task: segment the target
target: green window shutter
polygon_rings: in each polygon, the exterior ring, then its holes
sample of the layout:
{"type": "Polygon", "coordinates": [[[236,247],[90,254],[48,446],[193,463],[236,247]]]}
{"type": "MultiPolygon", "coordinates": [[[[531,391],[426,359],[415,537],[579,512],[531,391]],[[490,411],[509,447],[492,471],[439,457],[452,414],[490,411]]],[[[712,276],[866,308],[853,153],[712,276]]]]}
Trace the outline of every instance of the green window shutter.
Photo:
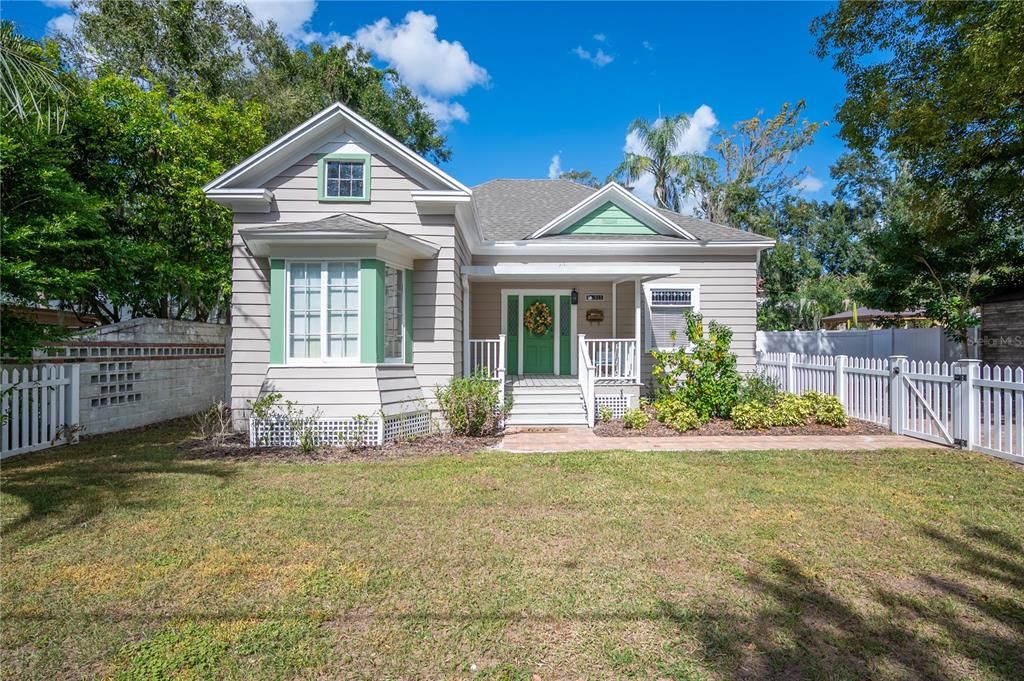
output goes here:
{"type": "Polygon", "coordinates": [[[507,299],[507,331],[506,338],[507,356],[506,360],[507,374],[510,376],[518,375],[518,342],[520,322],[519,321],[519,295],[509,295],[507,299]]]}
{"type": "Polygon", "coordinates": [[[360,270],[360,362],[367,364],[384,363],[385,349],[384,324],[385,288],[385,267],[383,261],[372,259],[362,259],[360,270]]]}
{"type": "Polygon", "coordinates": [[[571,328],[571,296],[562,294],[559,298],[559,320],[560,324],[559,335],[559,371],[560,375],[571,375],[572,360],[571,351],[572,347],[571,328]]]}
{"type": "Polygon", "coordinates": [[[286,329],[285,306],[287,287],[285,273],[285,262],[281,259],[271,259],[270,264],[270,364],[285,364],[286,329]]]}
{"type": "Polygon", "coordinates": [[[406,361],[409,365],[413,363],[413,270],[405,270],[405,311],[404,315],[405,327],[405,351],[406,361]]]}

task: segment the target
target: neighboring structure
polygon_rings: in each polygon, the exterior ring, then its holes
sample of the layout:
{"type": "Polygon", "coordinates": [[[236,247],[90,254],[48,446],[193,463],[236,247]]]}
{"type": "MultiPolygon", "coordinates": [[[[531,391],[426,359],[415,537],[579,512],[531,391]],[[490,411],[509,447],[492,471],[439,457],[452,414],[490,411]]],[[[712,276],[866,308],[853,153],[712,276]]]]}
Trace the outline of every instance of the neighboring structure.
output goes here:
{"type": "Polygon", "coordinates": [[[863,329],[902,328],[926,328],[932,326],[933,322],[925,315],[923,310],[907,310],[900,312],[893,312],[863,307],[858,307],[855,311],[846,311],[821,318],[821,326],[826,330],[839,330],[851,328],[863,329]]]}
{"type": "Polygon", "coordinates": [[[324,435],[344,437],[370,418],[377,441],[429,427],[435,387],[478,368],[500,381],[509,378],[516,399],[511,424],[592,422],[598,402],[620,410],[636,401],[650,374],[649,349],[672,346],[673,329],[683,336],[682,313],[694,309],[731,326],[741,369],[754,368],[755,290],[758,253],[774,243],[764,237],[648,206],[614,183],[597,190],[560,180],[497,180],[469,189],[347,108],[336,103],[204,187],[208,197],[234,210],[231,402],[239,429],[247,425],[249,401],[275,390],[311,413],[318,409],[324,435]]]}
{"type": "Polygon", "coordinates": [[[910,360],[944,362],[978,358],[978,328],[969,329],[967,349],[971,356],[965,356],[963,344],[949,338],[942,327],[924,328],[853,329],[838,331],[758,331],[756,335],[756,348],[759,353],[784,353],[791,352],[803,355],[843,355],[854,357],[883,359],[895,355],[907,356],[910,360]]]}
{"type": "Polygon", "coordinates": [[[98,316],[87,314],[77,314],[73,311],[41,307],[33,307],[5,305],[4,311],[13,315],[26,318],[43,325],[50,326],[61,326],[67,329],[78,330],[96,327],[102,323],[98,316]]]}
{"type": "Polygon", "coordinates": [[[983,302],[981,313],[981,357],[984,362],[995,365],[1024,366],[1024,290],[1015,290],[991,297],[983,302]]]}
{"type": "Polygon", "coordinates": [[[223,399],[225,390],[225,344],[230,330],[229,326],[176,320],[142,318],[117,323],[78,333],[65,343],[47,349],[39,361],[80,364],[80,422],[85,436],[122,430],[196,413],[223,399]]]}

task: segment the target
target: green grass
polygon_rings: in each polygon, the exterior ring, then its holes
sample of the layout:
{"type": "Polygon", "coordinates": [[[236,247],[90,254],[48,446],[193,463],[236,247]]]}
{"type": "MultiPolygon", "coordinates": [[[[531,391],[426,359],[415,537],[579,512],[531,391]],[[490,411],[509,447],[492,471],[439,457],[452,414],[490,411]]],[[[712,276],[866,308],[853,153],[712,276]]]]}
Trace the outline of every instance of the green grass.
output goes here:
{"type": "Polygon", "coordinates": [[[184,460],[176,446],[187,434],[181,425],[91,439],[75,447],[25,457],[3,465],[0,510],[3,522],[0,668],[8,678],[170,678],[675,678],[679,679],[1018,678],[1024,659],[1024,469],[988,457],[951,451],[812,452],[500,454],[309,465],[184,460]]]}

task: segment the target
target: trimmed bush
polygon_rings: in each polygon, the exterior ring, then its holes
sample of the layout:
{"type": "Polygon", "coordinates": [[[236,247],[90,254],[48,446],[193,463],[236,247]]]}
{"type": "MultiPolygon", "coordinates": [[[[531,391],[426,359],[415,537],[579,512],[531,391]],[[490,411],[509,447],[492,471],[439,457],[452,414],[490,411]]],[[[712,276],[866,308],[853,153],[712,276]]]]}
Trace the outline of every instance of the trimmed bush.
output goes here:
{"type": "Polygon", "coordinates": [[[731,418],[736,428],[743,429],[765,429],[770,428],[773,424],[773,418],[772,407],[756,402],[750,402],[735,406],[731,413],[731,418]]]}
{"type": "Polygon", "coordinates": [[[838,428],[848,426],[848,417],[841,403],[837,397],[816,392],[809,392],[802,397],[812,411],[814,418],[817,423],[838,428]]]}
{"type": "Polygon", "coordinates": [[[499,414],[499,385],[483,373],[479,373],[472,376],[452,379],[448,385],[436,387],[435,392],[439,407],[451,432],[456,435],[479,436],[492,431],[496,428],[499,414]]]}
{"type": "Polygon", "coordinates": [[[755,402],[766,405],[773,405],[779,397],[779,387],[776,381],[763,373],[753,373],[744,376],[738,390],[737,403],[741,404],[755,402]]]}
{"type": "Polygon", "coordinates": [[[656,416],[658,420],[673,429],[681,432],[698,428],[702,423],[696,411],[677,398],[666,398],[654,404],[656,416]]]}
{"type": "Polygon", "coordinates": [[[793,394],[783,394],[772,404],[770,411],[773,426],[803,426],[809,423],[814,413],[814,404],[800,396],[793,394]]]}
{"type": "Polygon", "coordinates": [[[643,409],[637,408],[626,410],[623,416],[624,425],[627,429],[640,430],[644,429],[650,423],[650,417],[643,409]]]}

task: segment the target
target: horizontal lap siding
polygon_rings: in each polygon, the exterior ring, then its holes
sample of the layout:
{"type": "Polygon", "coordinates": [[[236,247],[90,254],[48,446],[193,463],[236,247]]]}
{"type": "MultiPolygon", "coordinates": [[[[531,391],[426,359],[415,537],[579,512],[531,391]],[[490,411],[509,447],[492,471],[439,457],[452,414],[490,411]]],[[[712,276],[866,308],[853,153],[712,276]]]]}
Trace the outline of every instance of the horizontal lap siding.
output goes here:
{"type": "MultiPolygon", "coordinates": [[[[460,265],[469,260],[452,216],[419,215],[410,192],[424,187],[376,154],[371,156],[371,203],[321,202],[317,200],[317,154],[310,154],[264,184],[276,194],[270,214],[237,214],[233,253],[232,355],[231,360],[232,408],[238,410],[237,425],[247,419],[246,402],[273,388],[309,407],[322,406],[325,416],[369,414],[380,409],[383,393],[396,414],[401,401],[421,402],[425,392],[433,393],[432,386],[449,381],[461,361],[461,286],[458,273],[460,265]],[[394,367],[383,367],[379,386],[375,367],[269,367],[270,305],[268,260],[250,257],[236,230],[239,225],[304,222],[344,212],[359,216],[431,242],[440,248],[437,258],[414,262],[412,323],[414,368],[405,368],[402,380],[397,380],[394,367]]],[[[350,140],[341,136],[325,143],[318,152],[326,152],[350,140]]]]}

